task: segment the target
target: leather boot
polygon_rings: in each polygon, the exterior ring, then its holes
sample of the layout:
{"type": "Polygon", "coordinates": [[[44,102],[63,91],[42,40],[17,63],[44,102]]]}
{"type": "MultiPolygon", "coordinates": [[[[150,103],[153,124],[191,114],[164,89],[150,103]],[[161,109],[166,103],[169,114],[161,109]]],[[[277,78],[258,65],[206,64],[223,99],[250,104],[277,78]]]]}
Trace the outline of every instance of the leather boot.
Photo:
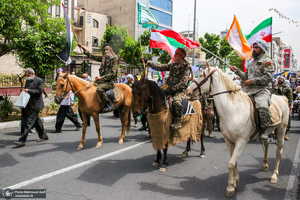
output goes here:
{"type": "Polygon", "coordinates": [[[212,138],[213,138],[212,130],[209,130],[209,137],[212,138]]]}
{"type": "Polygon", "coordinates": [[[260,129],[260,139],[263,140],[268,140],[269,139],[267,133],[266,134],[266,129],[262,129],[261,131],[260,129]]]}
{"type": "Polygon", "coordinates": [[[110,100],[109,99],[106,103],[106,108],[105,106],[102,110],[102,112],[110,112],[113,108],[114,110],[114,106],[110,100]]]}
{"type": "Polygon", "coordinates": [[[175,118],[174,121],[174,123],[170,125],[170,128],[174,130],[176,130],[180,128],[181,128],[182,118],[175,118]]]}

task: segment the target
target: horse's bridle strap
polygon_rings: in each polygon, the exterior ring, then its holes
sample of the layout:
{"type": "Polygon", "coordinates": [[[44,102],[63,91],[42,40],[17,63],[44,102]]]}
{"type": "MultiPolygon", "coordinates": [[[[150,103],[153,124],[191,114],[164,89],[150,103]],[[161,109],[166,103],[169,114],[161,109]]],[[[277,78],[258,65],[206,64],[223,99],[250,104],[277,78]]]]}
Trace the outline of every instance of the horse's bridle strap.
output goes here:
{"type": "Polygon", "coordinates": [[[213,94],[210,96],[215,96],[226,93],[230,93],[235,92],[240,90],[242,89],[239,89],[235,90],[230,90],[221,92],[214,94],[213,94]]]}

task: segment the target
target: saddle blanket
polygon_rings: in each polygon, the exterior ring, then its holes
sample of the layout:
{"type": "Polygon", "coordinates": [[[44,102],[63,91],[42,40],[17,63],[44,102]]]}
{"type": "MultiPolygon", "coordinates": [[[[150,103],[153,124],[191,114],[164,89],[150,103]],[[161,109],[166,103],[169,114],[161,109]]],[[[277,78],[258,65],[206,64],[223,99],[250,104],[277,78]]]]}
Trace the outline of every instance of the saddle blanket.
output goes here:
{"type": "Polygon", "coordinates": [[[113,102],[117,102],[119,101],[121,97],[121,93],[119,89],[116,87],[114,87],[114,89],[107,90],[106,93],[106,94],[111,101],[113,102]]]}

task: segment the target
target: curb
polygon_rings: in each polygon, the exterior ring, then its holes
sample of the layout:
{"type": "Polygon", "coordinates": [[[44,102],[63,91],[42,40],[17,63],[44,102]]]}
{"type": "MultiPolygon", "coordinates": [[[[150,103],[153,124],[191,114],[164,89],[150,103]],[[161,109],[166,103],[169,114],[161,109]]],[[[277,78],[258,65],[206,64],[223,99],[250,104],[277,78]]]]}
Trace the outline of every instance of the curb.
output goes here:
{"type": "MultiPolygon", "coordinates": [[[[0,123],[0,130],[4,129],[11,128],[19,127],[21,123],[21,122],[19,119],[18,121],[4,122],[0,123]]],[[[52,116],[48,117],[45,117],[41,118],[44,124],[45,123],[54,122],[56,120],[56,116],[52,116]]]]}

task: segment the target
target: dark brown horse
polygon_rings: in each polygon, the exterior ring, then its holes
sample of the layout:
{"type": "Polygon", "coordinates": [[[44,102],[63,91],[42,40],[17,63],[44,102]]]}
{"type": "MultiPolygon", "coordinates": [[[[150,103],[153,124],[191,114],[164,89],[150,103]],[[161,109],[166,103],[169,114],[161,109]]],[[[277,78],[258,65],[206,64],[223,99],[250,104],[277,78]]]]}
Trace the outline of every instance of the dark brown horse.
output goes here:
{"type": "MultiPolygon", "coordinates": [[[[140,81],[138,81],[133,84],[132,89],[133,96],[134,98],[132,110],[133,110],[134,116],[140,115],[140,111],[146,109],[148,106],[150,114],[154,114],[162,112],[168,109],[166,102],[166,96],[163,90],[153,81],[143,79],[140,81]]],[[[160,171],[165,171],[168,164],[167,152],[168,150],[168,141],[163,150],[164,153],[163,162],[159,170],[160,171]]],[[[160,166],[160,161],[162,157],[161,149],[157,149],[157,154],[155,159],[152,165],[155,166],[160,166]]],[[[205,158],[205,148],[203,142],[203,136],[200,131],[198,134],[201,135],[201,152],[200,157],[205,158]]],[[[182,154],[182,156],[187,156],[190,150],[190,141],[191,143],[190,136],[185,150],[182,154]]],[[[201,103],[197,100],[200,106],[200,110],[196,110],[196,112],[202,113],[201,110],[201,103]]],[[[150,127],[151,129],[151,123],[149,120],[150,127]]],[[[202,120],[200,123],[202,124],[202,120]]],[[[153,140],[153,135],[152,138],[153,140]]]]}
{"type": "MultiPolygon", "coordinates": [[[[102,141],[102,137],[100,133],[100,128],[99,115],[104,105],[100,103],[98,95],[96,91],[96,85],[94,84],[72,75],[60,73],[56,83],[56,87],[55,103],[59,104],[66,96],[71,89],[79,100],[78,105],[82,113],[83,123],[82,134],[82,138],[80,143],[77,149],[82,151],[85,141],[85,137],[87,126],[87,117],[88,115],[93,117],[98,135],[98,140],[96,148],[100,148],[102,141]]],[[[125,129],[130,130],[131,114],[131,105],[133,97],[132,98],[131,88],[127,85],[122,83],[119,83],[114,86],[119,89],[120,93],[120,97],[117,102],[113,102],[114,106],[117,110],[121,120],[122,126],[122,132],[118,142],[120,144],[122,144],[125,136],[125,129]]]]}

